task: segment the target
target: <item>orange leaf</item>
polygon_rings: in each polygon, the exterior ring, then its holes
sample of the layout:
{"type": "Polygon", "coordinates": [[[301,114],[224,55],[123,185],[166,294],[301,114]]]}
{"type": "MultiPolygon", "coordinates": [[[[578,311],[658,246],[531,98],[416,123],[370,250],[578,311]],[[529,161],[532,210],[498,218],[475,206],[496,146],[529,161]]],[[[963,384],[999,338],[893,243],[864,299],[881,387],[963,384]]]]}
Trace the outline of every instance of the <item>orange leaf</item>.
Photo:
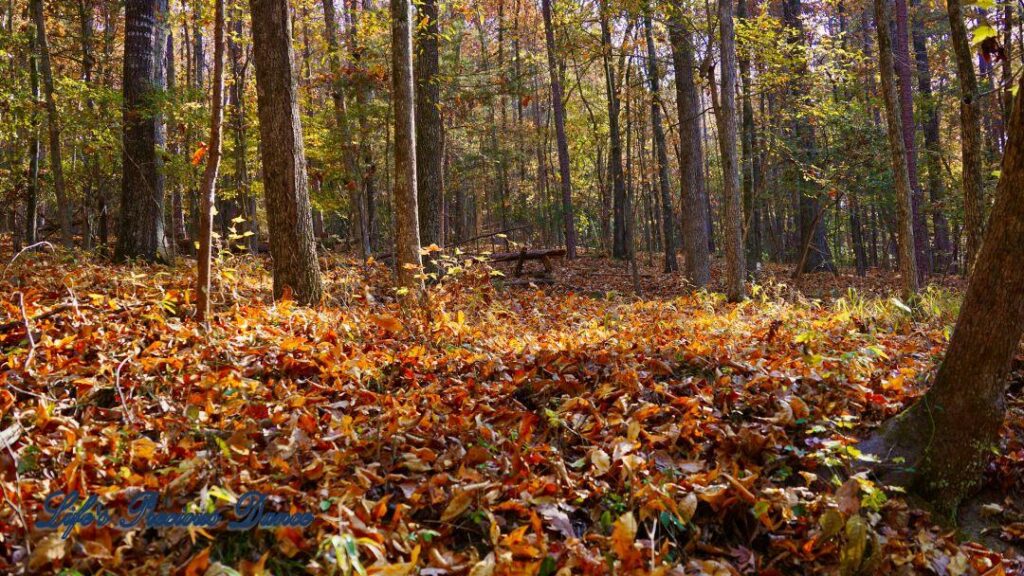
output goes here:
{"type": "Polygon", "coordinates": [[[207,147],[205,143],[200,143],[200,145],[193,155],[191,159],[191,163],[193,166],[197,166],[201,163],[207,152],[207,147]]]}

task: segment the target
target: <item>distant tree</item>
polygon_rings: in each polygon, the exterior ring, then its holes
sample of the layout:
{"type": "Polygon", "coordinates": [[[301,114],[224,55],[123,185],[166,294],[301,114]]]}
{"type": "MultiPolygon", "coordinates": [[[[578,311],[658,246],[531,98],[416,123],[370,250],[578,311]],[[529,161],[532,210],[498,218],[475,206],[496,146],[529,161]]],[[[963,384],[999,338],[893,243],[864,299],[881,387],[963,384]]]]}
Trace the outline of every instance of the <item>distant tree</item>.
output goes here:
{"type": "Polygon", "coordinates": [[[301,119],[299,109],[295,62],[293,57],[291,16],[288,0],[250,0],[257,93],[257,108],[261,141],[261,151],[270,247],[273,262],[274,296],[279,299],[289,290],[299,303],[314,304],[321,300],[323,291],[313,232],[301,119]]]}
{"type": "Polygon", "coordinates": [[[902,124],[901,103],[899,99],[894,72],[893,53],[888,23],[891,16],[888,5],[888,0],[874,0],[875,21],[878,39],[880,76],[885,107],[892,169],[895,186],[897,213],[899,262],[904,295],[909,296],[916,294],[919,286],[915,249],[912,204],[912,192],[908,169],[907,151],[904,146],[904,134],[902,124]]]}
{"type": "MultiPolygon", "coordinates": [[[[1024,108],[1021,96],[1016,96],[1007,132],[1008,138],[991,219],[975,264],[947,352],[927,393],[903,413],[886,423],[861,445],[862,450],[884,459],[879,468],[894,480],[907,484],[928,499],[947,517],[953,517],[962,501],[978,485],[990,456],[997,448],[999,433],[1006,411],[1006,385],[1011,363],[1024,331],[1024,217],[1024,108]]],[[[1024,88],[1023,80],[1018,82],[1019,90],[1024,88]]]]}
{"type": "Polygon", "coordinates": [[[616,67],[613,57],[608,0],[602,0],[599,5],[599,18],[601,30],[601,42],[604,79],[607,101],[610,148],[608,166],[610,183],[612,188],[612,256],[616,258],[627,258],[626,240],[627,236],[626,223],[626,193],[623,166],[622,142],[619,121],[620,110],[619,83],[619,75],[624,66],[625,50],[619,51],[619,65],[616,67]]]}
{"type": "Polygon", "coordinates": [[[214,46],[214,62],[209,141],[207,146],[206,165],[200,190],[201,206],[198,265],[197,306],[197,320],[204,321],[209,317],[211,280],[213,215],[216,193],[216,183],[221,159],[224,80],[223,76],[224,54],[224,0],[215,0],[214,46]]]}
{"type": "Polygon", "coordinates": [[[54,77],[51,64],[49,43],[47,34],[43,0],[31,0],[30,5],[36,30],[36,43],[39,59],[39,67],[43,82],[47,114],[49,138],[50,166],[58,209],[62,244],[69,249],[73,246],[72,209],[66,193],[62,159],[60,126],[55,96],[54,77]]]}
{"type": "Polygon", "coordinates": [[[660,84],[653,30],[652,20],[649,13],[644,16],[644,24],[647,49],[647,70],[649,85],[651,92],[651,120],[655,149],[655,158],[657,162],[658,184],[662,206],[662,225],[664,241],[664,260],[663,271],[668,272],[678,271],[676,252],[674,214],[669,173],[669,166],[666,140],[661,115],[660,84]]]}
{"type": "Polygon", "coordinates": [[[405,291],[405,301],[413,301],[419,297],[423,287],[421,250],[418,218],[415,131],[415,104],[413,70],[411,5],[410,0],[391,0],[392,94],[395,123],[395,176],[393,188],[393,199],[395,210],[395,232],[397,272],[399,287],[405,291]]]}
{"type": "Polygon", "coordinates": [[[164,17],[160,0],[127,0],[125,5],[124,62],[122,83],[123,87],[123,131],[122,190],[118,234],[114,257],[120,260],[134,258],[153,261],[160,256],[162,240],[164,183],[163,162],[157,151],[158,136],[161,120],[156,105],[163,83],[160,64],[157,57],[158,20],[164,17]]]}
{"type": "Polygon", "coordinates": [[[548,66],[550,78],[551,99],[554,116],[558,154],[561,195],[567,253],[567,258],[576,258],[576,238],[574,218],[569,150],[565,127],[565,112],[561,73],[561,69],[558,63],[552,17],[552,0],[542,0],[542,8],[545,32],[548,66]]]}

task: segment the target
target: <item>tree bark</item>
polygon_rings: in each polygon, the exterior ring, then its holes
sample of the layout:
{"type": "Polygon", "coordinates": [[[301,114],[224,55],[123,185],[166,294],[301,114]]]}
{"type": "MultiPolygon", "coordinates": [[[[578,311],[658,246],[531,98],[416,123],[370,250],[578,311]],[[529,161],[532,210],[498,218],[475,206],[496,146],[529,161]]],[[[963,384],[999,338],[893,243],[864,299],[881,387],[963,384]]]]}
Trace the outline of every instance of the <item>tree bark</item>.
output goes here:
{"type": "Polygon", "coordinates": [[[904,143],[901,108],[894,76],[893,54],[888,23],[890,19],[888,0],[874,0],[875,21],[878,40],[880,74],[883,97],[885,105],[892,170],[895,188],[898,226],[899,230],[898,239],[899,262],[904,296],[909,297],[917,293],[919,285],[915,252],[912,203],[911,197],[912,193],[910,178],[908,173],[907,154],[904,143]]]}
{"type": "Polygon", "coordinates": [[[668,26],[672,48],[680,138],[680,178],[682,202],[682,241],[685,258],[687,279],[697,288],[704,288],[710,283],[709,226],[706,204],[708,200],[704,177],[701,120],[702,113],[698,91],[694,79],[694,50],[689,32],[682,21],[683,5],[675,1],[668,26]]]}
{"type": "Polygon", "coordinates": [[[209,318],[210,302],[212,250],[213,213],[217,177],[221,160],[224,80],[223,75],[224,51],[224,0],[215,0],[214,45],[214,61],[210,129],[206,160],[201,189],[201,220],[198,261],[197,304],[197,320],[204,322],[209,318]]]}
{"type": "Polygon", "coordinates": [[[416,29],[417,48],[415,72],[416,86],[415,118],[417,194],[420,235],[421,243],[428,246],[434,244],[443,247],[444,241],[442,234],[444,199],[444,133],[440,105],[440,83],[439,48],[440,38],[438,0],[425,0],[418,6],[420,23],[416,29]]]}
{"type": "Polygon", "coordinates": [[[620,100],[618,92],[618,77],[612,56],[612,49],[607,0],[600,2],[601,39],[608,113],[610,146],[609,151],[609,168],[612,191],[613,232],[612,251],[613,258],[626,259],[627,253],[625,244],[626,232],[626,194],[623,170],[621,134],[619,124],[620,100]]]}
{"type": "Polygon", "coordinates": [[[66,194],[62,160],[59,119],[56,105],[54,84],[43,4],[43,0],[31,0],[30,4],[36,31],[36,46],[39,57],[39,69],[42,78],[46,103],[49,140],[50,171],[53,178],[54,190],[58,207],[62,244],[69,249],[73,247],[72,208],[66,194]]]}
{"type": "Polygon", "coordinates": [[[295,63],[291,41],[292,31],[291,16],[287,0],[250,0],[257,90],[257,100],[265,196],[274,279],[274,296],[281,299],[289,290],[297,301],[304,304],[315,304],[321,300],[323,291],[313,232],[296,76],[295,63]]]}
{"type": "Polygon", "coordinates": [[[972,58],[973,54],[968,38],[961,1],[957,0],[947,0],[947,12],[950,23],[951,40],[956,57],[957,73],[960,89],[960,122],[963,190],[964,198],[964,224],[967,240],[966,244],[964,273],[969,274],[981,245],[984,218],[983,213],[983,178],[982,173],[981,134],[978,86],[972,58]]]}
{"type": "Polygon", "coordinates": [[[669,165],[666,140],[661,116],[660,99],[660,83],[653,32],[653,27],[650,14],[644,17],[645,32],[647,47],[647,71],[651,94],[651,120],[657,166],[659,188],[662,208],[662,217],[664,264],[663,268],[666,273],[679,270],[676,255],[674,215],[669,174],[669,165]]]}
{"type": "Polygon", "coordinates": [[[138,258],[153,262],[161,255],[164,183],[162,158],[157,152],[160,127],[159,112],[152,107],[162,90],[161,67],[157,59],[158,20],[163,18],[160,0],[128,0],[126,4],[123,82],[123,135],[122,188],[118,238],[114,257],[119,260],[138,258]]]}
{"type": "MultiPolygon", "coordinates": [[[[817,144],[813,125],[805,118],[796,120],[793,129],[801,150],[797,155],[799,160],[797,179],[797,205],[800,236],[803,244],[810,243],[811,249],[801,272],[836,272],[826,237],[826,219],[817,217],[820,209],[820,194],[815,183],[804,176],[804,169],[812,169],[817,159],[817,144]]],[[[805,41],[803,25],[801,20],[802,6],[801,0],[783,0],[784,23],[789,30],[791,43],[802,47],[805,41]]],[[[802,58],[796,65],[795,74],[797,78],[805,78],[809,73],[807,64],[802,58]]],[[[797,99],[803,96],[801,87],[794,86],[790,95],[797,99]]]]}
{"type": "Polygon", "coordinates": [[[398,284],[405,293],[403,300],[408,303],[420,297],[423,288],[418,217],[416,153],[415,140],[415,116],[411,9],[410,0],[391,0],[392,94],[394,112],[395,154],[395,177],[393,187],[398,284]]]}
{"type": "Polygon", "coordinates": [[[37,109],[40,97],[37,50],[36,51],[37,38],[34,29],[29,29],[29,55],[28,62],[30,81],[30,86],[33,102],[32,111],[30,115],[29,161],[27,179],[27,187],[25,201],[25,238],[27,245],[35,244],[38,240],[38,207],[39,185],[39,169],[41,158],[40,129],[37,109]]]}
{"type": "Polygon", "coordinates": [[[914,102],[912,83],[912,65],[908,42],[909,36],[908,0],[895,0],[895,12],[896,34],[893,52],[896,73],[898,80],[902,130],[908,175],[912,193],[912,198],[915,259],[917,263],[918,282],[922,284],[931,270],[931,252],[929,247],[927,226],[924,211],[924,199],[917,172],[917,158],[915,137],[914,102]]]}
{"type": "Polygon", "coordinates": [[[880,468],[927,498],[947,517],[953,517],[960,503],[980,481],[991,452],[997,450],[1000,429],[1006,410],[1005,400],[1006,382],[1012,360],[1024,331],[1024,268],[1019,264],[1024,257],[1024,112],[1019,95],[1014,102],[1007,133],[1008,139],[991,220],[975,264],[947,353],[928,392],[910,408],[885,424],[861,445],[862,450],[886,458],[880,468]]]}
{"type": "Polygon", "coordinates": [[[542,0],[542,8],[546,40],[547,55],[550,78],[551,97],[554,114],[561,186],[562,206],[562,213],[564,224],[567,258],[576,258],[576,234],[574,220],[569,150],[565,128],[565,116],[561,72],[556,59],[556,49],[552,18],[552,0],[542,0]]]}
{"type": "Polygon", "coordinates": [[[737,113],[735,93],[737,73],[732,0],[719,0],[718,7],[721,42],[721,84],[719,125],[718,130],[723,172],[724,220],[724,236],[726,267],[726,294],[730,301],[736,302],[746,298],[745,284],[746,266],[743,245],[743,216],[739,168],[737,154],[737,113]]]}
{"type": "MultiPolygon", "coordinates": [[[[741,165],[744,230],[744,242],[748,272],[755,273],[759,267],[762,249],[760,224],[761,220],[757,197],[761,190],[761,161],[751,96],[753,89],[751,76],[749,54],[737,55],[742,85],[742,158],[741,165]]],[[[737,17],[742,20],[747,19],[747,0],[737,0],[737,17]]]]}

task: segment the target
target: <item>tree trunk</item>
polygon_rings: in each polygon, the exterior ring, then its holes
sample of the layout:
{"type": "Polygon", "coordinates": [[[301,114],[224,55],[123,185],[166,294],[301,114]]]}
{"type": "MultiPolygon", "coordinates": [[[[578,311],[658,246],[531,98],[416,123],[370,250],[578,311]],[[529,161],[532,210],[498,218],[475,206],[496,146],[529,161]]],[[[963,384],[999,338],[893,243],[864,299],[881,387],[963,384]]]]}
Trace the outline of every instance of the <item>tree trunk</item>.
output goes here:
{"type": "Polygon", "coordinates": [[[912,26],[912,37],[915,54],[918,83],[918,91],[924,104],[925,117],[924,124],[924,152],[933,231],[933,250],[931,271],[941,274],[955,273],[955,263],[952,259],[952,250],[949,227],[944,211],[946,191],[942,171],[942,152],[940,140],[940,116],[939,103],[933,95],[931,83],[932,80],[924,22],[920,0],[914,3],[917,13],[912,26]]]}
{"type": "Polygon", "coordinates": [[[964,224],[967,236],[965,274],[969,274],[981,245],[983,226],[983,186],[981,144],[981,130],[979,116],[978,86],[972,58],[973,52],[969,43],[962,7],[960,0],[947,0],[947,11],[950,24],[951,39],[956,57],[957,73],[960,89],[960,122],[963,190],[964,198],[964,224]]]}
{"type": "MultiPolygon", "coordinates": [[[[813,126],[806,118],[796,119],[793,129],[802,151],[797,155],[801,165],[797,166],[797,206],[800,236],[803,244],[810,244],[811,248],[801,272],[836,272],[831,252],[827,242],[825,218],[817,217],[820,210],[820,194],[815,183],[804,176],[803,169],[812,169],[817,157],[817,145],[813,126]]],[[[801,54],[804,41],[804,31],[801,19],[802,7],[801,0],[784,0],[783,5],[784,22],[789,31],[791,43],[801,47],[801,54]]],[[[807,63],[802,59],[797,62],[795,73],[797,78],[806,78],[809,73],[807,63]]],[[[791,90],[791,95],[795,98],[803,97],[802,88],[795,85],[791,90]]]]}
{"type": "Polygon", "coordinates": [[[1024,256],[1024,111],[1020,96],[1015,98],[1007,133],[1008,139],[991,220],[971,275],[969,284],[946,355],[928,392],[909,409],[885,424],[860,446],[865,451],[885,458],[881,468],[929,499],[946,517],[953,517],[963,499],[979,482],[992,451],[997,450],[1000,429],[1005,413],[1006,380],[1024,329],[1024,268],[1020,264],[1024,256]]]}
{"type": "MultiPolygon", "coordinates": [[[[761,161],[751,96],[753,89],[751,76],[749,54],[737,55],[742,85],[742,161],[741,165],[745,251],[748,271],[754,274],[759,267],[762,248],[761,244],[760,215],[757,198],[761,187],[761,161]]],[[[743,20],[747,19],[747,0],[737,0],[737,17],[743,20]]]]}
{"type": "Polygon", "coordinates": [[[661,118],[659,78],[651,17],[648,13],[644,19],[647,48],[648,77],[651,93],[651,119],[658,173],[658,182],[660,192],[663,236],[664,272],[673,272],[678,270],[676,255],[674,216],[669,175],[669,165],[666,140],[661,118]]]}
{"type": "Polygon", "coordinates": [[[201,221],[199,243],[197,297],[197,320],[204,322],[209,318],[210,302],[212,254],[213,211],[216,184],[221,158],[224,83],[223,76],[224,48],[224,0],[215,0],[214,45],[214,61],[210,127],[206,164],[201,187],[201,221]]]}
{"type": "Polygon", "coordinates": [[[437,0],[425,0],[418,5],[420,22],[416,29],[417,50],[415,72],[416,88],[415,120],[417,195],[421,244],[444,246],[442,230],[444,206],[444,133],[440,107],[440,85],[439,48],[440,38],[438,4],[437,0]]]}
{"type": "Polygon", "coordinates": [[[710,281],[710,256],[708,250],[709,237],[706,205],[707,197],[703,167],[701,119],[702,114],[698,90],[694,80],[694,51],[690,34],[681,18],[682,4],[675,3],[668,26],[672,48],[680,139],[680,173],[682,217],[681,232],[687,279],[697,288],[706,287],[710,281]]]}
{"type": "Polygon", "coordinates": [[[292,27],[289,6],[287,0],[250,0],[257,89],[257,108],[261,141],[264,186],[274,281],[274,296],[281,299],[289,290],[297,301],[304,304],[316,304],[322,299],[322,285],[313,232],[296,76],[292,45],[292,27]]]}
{"type": "Polygon", "coordinates": [[[30,86],[33,102],[32,111],[30,117],[29,161],[27,179],[27,187],[25,201],[25,238],[27,245],[35,244],[38,240],[38,207],[39,185],[39,169],[41,158],[41,151],[39,122],[37,109],[40,98],[40,90],[38,73],[37,40],[34,29],[29,29],[29,54],[28,63],[30,79],[30,86]]]}
{"type": "Polygon", "coordinates": [[[117,244],[114,257],[119,260],[138,258],[153,262],[161,255],[164,181],[162,159],[157,152],[161,120],[152,105],[162,91],[163,79],[159,73],[162,68],[157,60],[157,41],[159,21],[164,17],[160,0],[128,0],[126,4],[123,82],[123,168],[121,203],[117,244]]]}
{"type": "Polygon", "coordinates": [[[353,226],[359,241],[363,259],[370,257],[369,238],[364,205],[361,199],[363,180],[358,146],[354,139],[348,117],[345,80],[337,34],[337,21],[334,0],[323,0],[325,34],[330,55],[330,64],[333,81],[331,96],[333,102],[335,119],[342,145],[346,173],[343,186],[348,195],[352,213],[355,217],[353,226]]]}
{"type": "Polygon", "coordinates": [[[620,101],[618,91],[618,77],[612,57],[612,49],[607,0],[600,3],[600,16],[602,55],[604,68],[609,124],[609,168],[612,191],[613,232],[612,253],[614,258],[626,258],[627,252],[625,244],[626,230],[626,192],[623,172],[621,134],[619,124],[620,101]]]}
{"type": "Polygon", "coordinates": [[[576,258],[576,237],[573,208],[569,150],[565,128],[565,117],[561,73],[556,57],[556,49],[552,18],[552,0],[542,0],[542,8],[546,40],[547,55],[550,78],[551,97],[555,123],[561,186],[562,206],[567,254],[567,258],[576,258]]]}
{"type": "Polygon", "coordinates": [[[54,84],[43,4],[43,0],[31,0],[30,4],[36,31],[36,45],[39,57],[39,68],[42,78],[46,103],[49,138],[50,171],[53,178],[54,190],[58,207],[62,244],[69,249],[73,247],[72,208],[66,194],[62,161],[59,120],[55,97],[54,84]]]}
{"type": "MultiPolygon", "coordinates": [[[[232,117],[231,121],[234,141],[233,148],[236,196],[242,207],[242,216],[245,220],[245,245],[249,252],[254,254],[258,251],[259,241],[259,223],[254,199],[251,194],[249,173],[247,161],[247,150],[248,144],[245,105],[245,94],[247,61],[243,56],[243,50],[238,40],[242,38],[244,33],[242,8],[233,6],[231,14],[231,33],[227,35],[227,47],[230,55],[232,80],[229,95],[232,117]]],[[[183,218],[180,224],[184,230],[183,218]]]]}
{"type": "MultiPolygon", "coordinates": [[[[95,63],[93,48],[93,6],[91,0],[79,0],[79,7],[82,54],[81,58],[82,66],[82,79],[87,91],[85,107],[91,114],[95,109],[95,104],[91,92],[94,88],[93,83],[93,74],[95,63]]],[[[92,222],[90,206],[93,199],[93,186],[97,179],[98,165],[94,154],[87,145],[83,151],[83,162],[84,168],[82,193],[83,219],[82,234],[83,240],[82,245],[87,250],[91,250],[93,246],[92,222]]]]}
{"type": "Polygon", "coordinates": [[[398,284],[406,293],[403,299],[407,302],[413,301],[420,296],[423,287],[418,218],[416,149],[415,144],[415,114],[413,69],[411,7],[410,0],[391,0],[392,92],[394,113],[395,153],[395,176],[393,188],[398,284]]]}
{"type": "Polygon", "coordinates": [[[906,162],[912,196],[915,259],[917,263],[918,283],[923,283],[926,277],[931,271],[931,252],[929,247],[927,226],[924,211],[924,200],[917,173],[917,159],[915,138],[914,103],[912,84],[912,67],[908,43],[909,33],[908,0],[895,0],[895,12],[896,36],[893,40],[893,52],[895,69],[898,80],[902,133],[906,155],[906,162]]]}
{"type": "Polygon", "coordinates": [[[724,222],[723,226],[726,264],[726,294],[730,301],[736,302],[745,298],[745,258],[742,235],[743,216],[737,148],[736,69],[735,37],[732,0],[719,0],[718,6],[721,42],[721,86],[719,124],[718,129],[723,172],[724,222]]]}
{"type": "Polygon", "coordinates": [[[895,187],[897,214],[899,232],[898,237],[899,261],[904,297],[909,297],[917,293],[919,284],[913,240],[914,236],[910,178],[908,173],[907,154],[904,144],[901,108],[894,76],[893,55],[889,28],[887,24],[890,20],[888,0],[874,0],[875,21],[878,41],[880,73],[883,97],[885,105],[892,170],[895,187]]]}

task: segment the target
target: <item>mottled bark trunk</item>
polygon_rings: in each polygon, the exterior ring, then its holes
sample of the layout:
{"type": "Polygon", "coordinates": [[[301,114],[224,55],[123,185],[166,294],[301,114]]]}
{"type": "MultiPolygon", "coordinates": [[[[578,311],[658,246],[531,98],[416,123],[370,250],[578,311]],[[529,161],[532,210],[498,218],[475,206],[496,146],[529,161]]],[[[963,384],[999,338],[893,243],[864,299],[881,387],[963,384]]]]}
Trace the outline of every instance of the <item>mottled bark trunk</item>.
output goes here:
{"type": "Polygon", "coordinates": [[[962,177],[964,200],[964,226],[966,230],[966,261],[964,273],[969,274],[981,245],[983,226],[983,178],[982,173],[981,134],[978,86],[972,58],[973,52],[969,43],[961,0],[947,0],[947,11],[950,24],[951,39],[956,57],[957,73],[960,89],[960,118],[962,177]]]}
{"type": "Polygon", "coordinates": [[[404,301],[415,301],[422,291],[422,266],[418,217],[415,133],[415,115],[412,40],[412,20],[410,0],[391,0],[392,90],[395,142],[395,177],[393,185],[393,198],[395,217],[395,234],[398,282],[400,288],[406,291],[404,301]]]}
{"type": "Polygon", "coordinates": [[[576,257],[576,234],[574,220],[569,150],[565,127],[565,116],[561,72],[556,59],[556,49],[552,17],[552,0],[542,0],[542,8],[546,40],[547,59],[550,77],[551,98],[554,115],[558,155],[562,208],[567,252],[566,257],[571,259],[576,257]]]}
{"type": "Polygon", "coordinates": [[[46,27],[43,0],[31,0],[30,5],[36,31],[36,47],[38,51],[40,73],[42,78],[46,105],[49,141],[50,171],[52,176],[59,217],[62,244],[69,249],[73,247],[72,206],[68,200],[65,187],[62,159],[59,118],[56,104],[54,83],[46,27]]]}
{"type": "Polygon", "coordinates": [[[928,392],[908,410],[885,424],[862,445],[862,449],[886,459],[881,463],[898,480],[908,484],[931,501],[945,516],[952,517],[965,496],[978,484],[992,452],[996,450],[1006,409],[1005,392],[1010,365],[1024,331],[1024,268],[1019,264],[1024,257],[1024,111],[1021,98],[1016,97],[1007,131],[1008,138],[990,224],[981,247],[946,355],[928,392]]]}
{"type": "Polygon", "coordinates": [[[912,192],[907,162],[907,153],[904,145],[901,108],[894,76],[893,55],[889,28],[887,24],[890,20],[888,0],[874,0],[875,19],[878,41],[880,73],[883,97],[885,105],[892,170],[895,187],[898,227],[898,250],[903,292],[905,297],[913,296],[918,290],[919,282],[916,265],[914,238],[912,203],[911,197],[912,192]]]}
{"type": "Polygon", "coordinates": [[[251,0],[253,43],[256,72],[257,100],[265,197],[274,280],[274,297],[280,298],[290,291],[296,300],[304,304],[316,304],[322,299],[322,286],[313,232],[294,59],[291,41],[293,27],[287,0],[251,0]]]}
{"type": "Polygon", "coordinates": [[[416,43],[417,47],[415,72],[416,86],[415,119],[417,194],[420,236],[420,241],[427,246],[434,244],[443,247],[444,241],[442,234],[444,198],[444,133],[440,105],[440,83],[439,48],[440,38],[438,0],[424,0],[419,6],[419,24],[416,29],[416,43]]]}
{"type": "Polygon", "coordinates": [[[160,113],[152,107],[162,91],[163,80],[157,52],[157,42],[164,4],[159,0],[128,0],[126,4],[123,82],[123,133],[122,188],[118,235],[114,258],[121,260],[135,258],[151,261],[159,258],[162,240],[163,200],[164,183],[162,159],[157,150],[160,134],[160,113]]]}
{"type": "Polygon", "coordinates": [[[946,192],[942,169],[942,151],[940,139],[940,112],[938,100],[934,97],[931,84],[932,79],[922,7],[919,0],[915,0],[914,5],[917,12],[912,25],[912,40],[915,53],[919,95],[923,103],[924,123],[924,161],[927,174],[927,186],[930,206],[927,212],[931,215],[933,231],[933,250],[931,271],[940,274],[955,273],[956,264],[952,257],[952,250],[949,227],[944,210],[946,192]]]}
{"type": "Polygon", "coordinates": [[[201,216],[199,242],[197,294],[197,319],[202,322],[208,319],[210,308],[213,218],[216,184],[221,158],[222,123],[223,119],[223,95],[224,85],[223,74],[224,52],[224,0],[215,0],[214,53],[210,126],[206,163],[200,190],[201,204],[201,216]]]}
{"type": "Polygon", "coordinates": [[[719,122],[718,129],[723,175],[724,217],[723,233],[726,264],[726,294],[730,301],[740,301],[746,297],[745,285],[746,267],[742,236],[743,216],[737,148],[737,111],[735,94],[737,70],[732,0],[719,0],[718,9],[721,45],[721,85],[719,122]]]}
{"type": "Polygon", "coordinates": [[[660,194],[663,238],[664,262],[663,268],[665,272],[673,272],[678,270],[676,255],[676,234],[674,222],[674,212],[672,208],[671,187],[669,176],[669,165],[666,140],[661,116],[660,97],[660,83],[651,17],[647,15],[644,20],[645,33],[647,46],[647,71],[651,94],[651,119],[660,194]]]}
{"type": "Polygon", "coordinates": [[[697,288],[706,287],[710,281],[710,264],[707,202],[708,198],[704,179],[701,121],[702,113],[698,91],[694,79],[694,50],[689,33],[682,19],[682,5],[676,2],[669,25],[670,40],[672,47],[680,138],[680,177],[682,204],[682,241],[688,280],[697,288]]]}
{"type": "Polygon", "coordinates": [[[923,194],[918,178],[915,134],[916,128],[914,117],[914,98],[912,84],[912,64],[909,47],[909,29],[908,0],[895,0],[895,13],[896,35],[893,41],[894,66],[898,79],[902,134],[906,153],[906,163],[912,194],[914,241],[915,258],[919,283],[923,283],[926,277],[931,271],[931,251],[929,245],[923,194]]]}
{"type": "MultiPolygon", "coordinates": [[[[93,45],[94,28],[93,13],[93,6],[90,0],[80,0],[78,7],[80,16],[82,79],[84,84],[89,91],[85,103],[86,110],[92,113],[95,109],[95,103],[92,97],[93,79],[95,60],[93,45]]],[[[84,169],[82,191],[83,223],[82,227],[83,247],[87,250],[91,250],[93,246],[92,214],[91,205],[93,201],[93,186],[97,179],[98,165],[91,147],[87,146],[82,150],[84,169]]]]}

